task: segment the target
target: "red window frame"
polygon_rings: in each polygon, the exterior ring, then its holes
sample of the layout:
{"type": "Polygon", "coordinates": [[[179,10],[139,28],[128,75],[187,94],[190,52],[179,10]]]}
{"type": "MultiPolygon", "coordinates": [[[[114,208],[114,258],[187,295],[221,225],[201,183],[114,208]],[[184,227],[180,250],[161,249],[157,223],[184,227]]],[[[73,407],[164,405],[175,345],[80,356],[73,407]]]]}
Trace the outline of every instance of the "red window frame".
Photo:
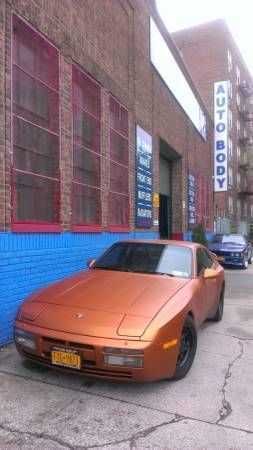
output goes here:
{"type": "Polygon", "coordinates": [[[60,125],[59,102],[59,50],[24,20],[15,14],[12,14],[12,43],[11,72],[12,76],[11,95],[12,158],[11,165],[11,216],[12,230],[22,232],[39,232],[43,231],[54,232],[61,232],[60,219],[60,172],[59,168],[60,152],[60,125]],[[17,188],[14,180],[18,180],[17,188]]]}
{"type": "Polygon", "coordinates": [[[130,230],[129,219],[129,140],[129,115],[127,109],[117,100],[112,96],[110,96],[110,178],[108,204],[108,227],[110,231],[121,232],[127,232],[130,230]],[[128,153],[122,155],[116,150],[115,152],[115,142],[118,143],[123,142],[122,151],[128,153]],[[120,219],[119,221],[115,220],[115,213],[119,213],[120,219]],[[121,213],[119,206],[123,208],[121,213]],[[122,223],[120,223],[122,218],[122,223]]]}
{"type": "Polygon", "coordinates": [[[75,232],[102,232],[101,191],[101,86],[91,77],[86,72],[79,68],[76,64],[72,64],[72,140],[73,138],[72,147],[73,151],[72,156],[73,167],[72,182],[72,230],[75,232]],[[83,197],[83,203],[79,200],[83,197]],[[84,217],[87,213],[87,218],[84,217]],[[96,215],[96,220],[93,219],[96,215]]]}

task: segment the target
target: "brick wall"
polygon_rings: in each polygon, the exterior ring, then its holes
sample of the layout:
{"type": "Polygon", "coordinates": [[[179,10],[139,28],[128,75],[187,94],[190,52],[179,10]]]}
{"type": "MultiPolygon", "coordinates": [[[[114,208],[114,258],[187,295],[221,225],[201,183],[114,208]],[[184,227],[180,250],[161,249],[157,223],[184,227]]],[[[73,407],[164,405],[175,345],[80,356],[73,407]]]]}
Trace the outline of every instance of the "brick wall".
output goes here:
{"type": "Polygon", "coordinates": [[[0,69],[0,132],[0,230],[4,229],[5,217],[5,43],[5,2],[0,2],[0,69]]]}
{"type": "MultiPolygon", "coordinates": [[[[185,159],[180,170],[174,178],[178,181],[173,186],[173,208],[177,213],[173,219],[173,232],[182,231],[187,225],[187,211],[182,210],[182,202],[187,200],[186,182],[188,167],[208,175],[212,163],[211,159],[212,139],[210,135],[211,121],[207,116],[209,137],[208,142],[204,141],[157,73],[151,66],[149,48],[149,20],[152,13],[161,28],[191,85],[195,89],[185,68],[176,52],[176,48],[163,26],[150,1],[140,0],[103,0],[86,0],[85,9],[80,1],[71,2],[64,0],[51,2],[44,0],[14,0],[1,2],[2,14],[2,22],[5,15],[5,37],[0,45],[6,69],[5,74],[1,71],[0,85],[4,78],[6,91],[5,114],[5,145],[0,153],[0,168],[3,172],[3,154],[5,159],[5,177],[6,181],[5,204],[3,198],[0,203],[6,212],[5,223],[1,225],[3,221],[3,211],[0,215],[0,229],[11,230],[10,208],[11,120],[10,110],[11,88],[11,16],[13,11],[25,19],[60,50],[60,70],[61,168],[61,223],[64,231],[71,230],[72,137],[71,84],[71,63],[76,63],[102,85],[102,128],[101,143],[102,165],[102,208],[103,226],[107,227],[107,207],[109,176],[109,108],[108,98],[111,93],[129,110],[130,188],[130,229],[135,229],[135,124],[137,123],[153,136],[154,183],[153,188],[154,192],[159,192],[159,138],[163,139],[185,159]]],[[[157,232],[157,227],[153,227],[151,232],[157,232]]],[[[159,211],[155,210],[155,219],[159,211]]]]}

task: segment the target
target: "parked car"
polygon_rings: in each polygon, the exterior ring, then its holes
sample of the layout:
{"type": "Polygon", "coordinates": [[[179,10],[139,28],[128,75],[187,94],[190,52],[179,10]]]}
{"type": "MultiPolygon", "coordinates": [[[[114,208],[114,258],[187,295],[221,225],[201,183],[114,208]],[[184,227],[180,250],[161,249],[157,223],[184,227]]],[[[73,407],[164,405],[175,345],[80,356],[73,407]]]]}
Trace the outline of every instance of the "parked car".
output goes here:
{"type": "Polygon", "coordinates": [[[238,266],[244,269],[247,269],[248,265],[252,263],[252,245],[243,235],[239,234],[217,234],[209,241],[208,248],[217,255],[217,259],[221,264],[233,266],[238,266]]]}
{"type": "Polygon", "coordinates": [[[179,379],[185,376],[189,370],[195,357],[197,342],[197,328],[208,318],[218,322],[223,316],[224,292],[224,270],[213,255],[202,245],[187,242],[159,240],[135,240],[116,242],[99,259],[90,261],[88,269],[45,288],[30,296],[21,306],[17,315],[14,332],[17,349],[26,358],[53,367],[90,376],[121,380],[147,381],[165,378],[179,379]]]}

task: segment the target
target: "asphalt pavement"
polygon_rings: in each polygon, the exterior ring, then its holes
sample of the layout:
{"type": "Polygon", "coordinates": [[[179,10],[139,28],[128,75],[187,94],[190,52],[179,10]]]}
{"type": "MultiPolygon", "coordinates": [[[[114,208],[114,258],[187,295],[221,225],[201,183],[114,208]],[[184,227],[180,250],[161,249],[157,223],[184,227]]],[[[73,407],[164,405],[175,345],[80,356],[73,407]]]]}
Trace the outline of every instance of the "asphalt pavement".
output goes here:
{"type": "Polygon", "coordinates": [[[206,322],[198,333],[198,348],[193,366],[186,378],[178,382],[164,381],[142,384],[135,384],[127,382],[113,382],[90,379],[69,374],[64,374],[22,360],[12,344],[0,350],[0,449],[53,449],[154,450],[185,449],[204,450],[220,449],[225,450],[253,449],[253,264],[246,270],[231,269],[226,271],[226,288],[224,317],[221,323],[206,322]]]}

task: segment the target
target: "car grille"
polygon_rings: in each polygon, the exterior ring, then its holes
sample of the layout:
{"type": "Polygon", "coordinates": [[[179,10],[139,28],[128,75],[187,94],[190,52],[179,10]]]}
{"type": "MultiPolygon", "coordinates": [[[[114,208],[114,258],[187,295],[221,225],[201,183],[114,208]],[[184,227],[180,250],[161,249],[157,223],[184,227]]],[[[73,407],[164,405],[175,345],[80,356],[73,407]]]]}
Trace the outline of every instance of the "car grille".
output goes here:
{"type": "Polygon", "coordinates": [[[78,350],[79,349],[91,350],[95,351],[95,347],[87,344],[72,342],[61,340],[46,337],[42,337],[42,342],[49,343],[53,345],[53,346],[58,345],[65,347],[76,349],[78,350]]]}
{"type": "Polygon", "coordinates": [[[224,262],[240,262],[242,258],[240,257],[242,256],[235,256],[234,253],[238,253],[240,252],[223,251],[216,251],[215,253],[219,258],[220,256],[224,257],[224,262]]]}
{"type": "Polygon", "coordinates": [[[42,337],[40,347],[40,355],[34,353],[23,349],[23,355],[30,359],[54,368],[63,370],[69,372],[91,376],[104,378],[117,379],[131,379],[133,374],[129,371],[108,369],[102,368],[102,369],[97,367],[97,360],[96,358],[97,354],[96,349],[94,346],[86,344],[55,339],[46,337],[42,337]],[[55,365],[51,363],[51,351],[54,346],[59,346],[65,348],[72,349],[77,351],[81,354],[82,358],[82,362],[81,369],[77,369],[68,367],[60,367],[55,365]]]}

